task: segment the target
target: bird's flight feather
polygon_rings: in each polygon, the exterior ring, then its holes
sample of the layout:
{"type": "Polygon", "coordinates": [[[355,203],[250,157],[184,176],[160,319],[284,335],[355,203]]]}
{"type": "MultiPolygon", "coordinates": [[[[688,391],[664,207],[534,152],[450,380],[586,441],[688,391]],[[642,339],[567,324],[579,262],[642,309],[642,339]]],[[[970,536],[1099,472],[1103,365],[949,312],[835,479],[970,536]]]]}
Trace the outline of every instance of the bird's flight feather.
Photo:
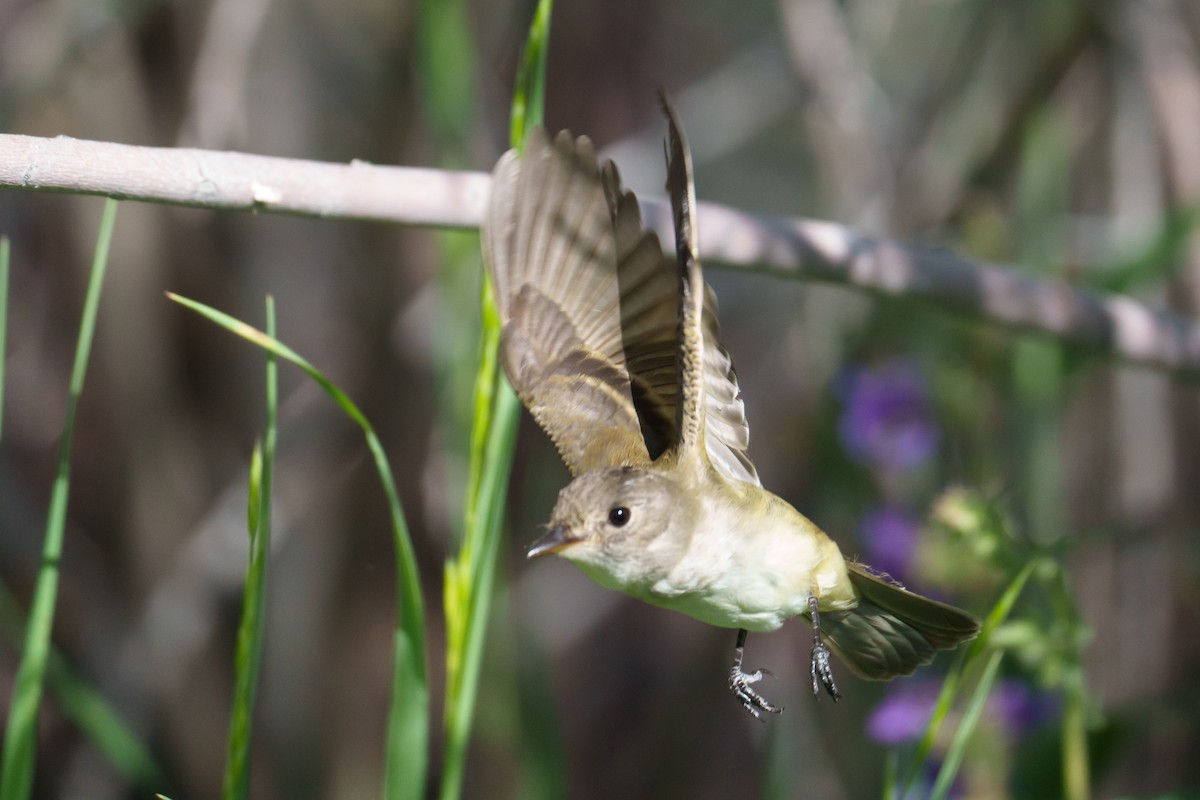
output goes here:
{"type": "MultiPolygon", "coordinates": [[[[483,249],[503,327],[501,358],[513,388],[555,444],[573,475],[618,465],[645,465],[691,440],[704,443],[708,459],[724,476],[760,485],[747,454],[748,429],[731,359],[719,343],[714,295],[702,283],[691,237],[689,266],[682,274],[673,258],[664,255],[656,234],[644,228],[636,198],[622,189],[616,167],[610,161],[599,166],[591,140],[562,132],[552,140],[540,128],[530,133],[523,154],[509,151],[494,169],[491,202],[482,228],[483,249]],[[686,280],[684,295],[699,302],[681,325],[681,283],[686,280]]],[[[684,166],[682,186],[691,187],[690,170],[684,166]]]]}

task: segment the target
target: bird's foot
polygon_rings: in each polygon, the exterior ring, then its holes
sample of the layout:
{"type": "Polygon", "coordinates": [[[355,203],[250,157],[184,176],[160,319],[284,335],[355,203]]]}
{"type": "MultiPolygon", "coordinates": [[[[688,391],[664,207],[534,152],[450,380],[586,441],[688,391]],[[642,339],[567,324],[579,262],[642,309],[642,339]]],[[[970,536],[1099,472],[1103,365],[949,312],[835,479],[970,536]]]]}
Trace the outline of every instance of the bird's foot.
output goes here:
{"type": "Polygon", "coordinates": [[[827,646],[822,642],[821,633],[820,617],[817,594],[813,592],[809,597],[810,617],[813,630],[813,644],[811,654],[811,670],[812,690],[815,698],[819,699],[822,685],[836,703],[841,696],[834,681],[830,661],[830,652],[827,646]]]}
{"type": "Polygon", "coordinates": [[[781,713],[783,709],[772,704],[755,691],[751,685],[760,681],[766,676],[774,676],[768,670],[758,669],[751,673],[743,672],[739,662],[730,669],[729,684],[730,688],[746,710],[756,718],[761,720],[763,712],[775,714],[781,713]]]}
{"type": "Polygon", "coordinates": [[[812,690],[815,698],[819,699],[822,685],[835,702],[839,700],[840,694],[834,680],[830,662],[830,652],[827,646],[822,643],[819,638],[815,638],[811,653],[811,668],[812,690]]]}

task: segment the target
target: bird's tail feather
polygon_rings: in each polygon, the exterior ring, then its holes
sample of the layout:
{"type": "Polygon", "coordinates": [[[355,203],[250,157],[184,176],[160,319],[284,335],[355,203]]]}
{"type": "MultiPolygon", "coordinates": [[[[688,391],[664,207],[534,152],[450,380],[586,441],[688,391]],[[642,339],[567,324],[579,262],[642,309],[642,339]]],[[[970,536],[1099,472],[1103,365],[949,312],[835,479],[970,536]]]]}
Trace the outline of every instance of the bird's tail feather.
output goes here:
{"type": "Polygon", "coordinates": [[[885,680],[912,673],[917,667],[930,662],[937,651],[951,649],[975,636],[979,629],[978,621],[959,609],[908,591],[899,585],[855,562],[847,562],[851,581],[859,597],[859,605],[852,610],[821,613],[822,638],[851,670],[861,677],[873,680],[885,680]]]}

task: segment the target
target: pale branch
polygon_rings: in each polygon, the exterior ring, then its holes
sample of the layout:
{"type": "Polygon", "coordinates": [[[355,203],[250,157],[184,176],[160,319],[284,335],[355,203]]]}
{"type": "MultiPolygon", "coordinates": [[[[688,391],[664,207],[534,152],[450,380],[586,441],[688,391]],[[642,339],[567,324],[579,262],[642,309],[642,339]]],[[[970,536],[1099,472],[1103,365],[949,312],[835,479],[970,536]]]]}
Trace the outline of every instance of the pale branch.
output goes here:
{"type": "MultiPolygon", "coordinates": [[[[740,267],[756,267],[775,274],[853,286],[875,294],[926,301],[947,309],[1017,329],[1048,334],[1060,340],[1106,352],[1125,362],[1166,370],[1193,378],[1200,377],[1200,326],[1193,318],[1151,307],[1128,296],[1097,293],[1059,279],[1038,278],[1016,267],[974,262],[945,249],[922,248],[864,235],[848,227],[821,221],[748,214],[735,209],[699,203],[700,252],[708,260],[740,267]]],[[[659,204],[655,221],[656,229],[664,229],[667,210],[659,204]]]]}
{"type": "MultiPolygon", "coordinates": [[[[702,256],[709,262],[856,287],[877,294],[923,300],[965,314],[1008,326],[1046,334],[1109,353],[1122,360],[1195,377],[1200,376],[1200,325],[1189,318],[1151,308],[1126,296],[1099,295],[1058,280],[1037,278],[1011,267],[975,263],[946,250],[918,248],[862,235],[852,229],[827,222],[751,214],[709,203],[699,205],[702,256]]],[[[470,229],[478,226],[487,201],[489,176],[482,173],[352,163],[348,165],[191,149],[152,148],[70,139],[0,134],[0,186],[91,194],[191,206],[395,222],[410,225],[470,229]]],[[[670,211],[661,200],[643,200],[645,218],[667,242],[671,239],[670,211]]]]}
{"type": "Polygon", "coordinates": [[[116,198],[233,210],[252,210],[301,215],[399,222],[409,225],[478,228],[491,182],[486,174],[418,168],[378,166],[359,161],[341,164],[185,148],[143,147],[60,137],[48,138],[0,134],[0,186],[104,195],[116,198]]]}

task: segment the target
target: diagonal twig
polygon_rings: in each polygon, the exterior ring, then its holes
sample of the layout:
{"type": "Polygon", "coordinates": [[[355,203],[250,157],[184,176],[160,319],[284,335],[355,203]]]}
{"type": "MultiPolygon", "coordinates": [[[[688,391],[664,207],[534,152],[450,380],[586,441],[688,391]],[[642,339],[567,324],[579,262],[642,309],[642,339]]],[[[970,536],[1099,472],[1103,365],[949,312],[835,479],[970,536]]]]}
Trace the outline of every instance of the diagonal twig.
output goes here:
{"type": "MultiPolygon", "coordinates": [[[[977,263],[946,250],[919,248],[861,234],[850,228],[822,221],[751,214],[710,203],[699,204],[702,255],[708,262],[762,270],[777,275],[843,284],[881,295],[919,299],[987,321],[1046,334],[1107,353],[1121,360],[1200,378],[1200,326],[1194,320],[1117,295],[1099,295],[1064,282],[1035,278],[1013,267],[977,263]]],[[[396,222],[409,225],[457,228],[477,228],[487,201],[490,179],[485,173],[371,165],[361,162],[338,164],[191,149],[152,148],[72,139],[0,134],[0,187],[85,193],[190,206],[396,222]]],[[[645,219],[670,242],[670,213],[663,200],[643,200],[645,219]]]]}

